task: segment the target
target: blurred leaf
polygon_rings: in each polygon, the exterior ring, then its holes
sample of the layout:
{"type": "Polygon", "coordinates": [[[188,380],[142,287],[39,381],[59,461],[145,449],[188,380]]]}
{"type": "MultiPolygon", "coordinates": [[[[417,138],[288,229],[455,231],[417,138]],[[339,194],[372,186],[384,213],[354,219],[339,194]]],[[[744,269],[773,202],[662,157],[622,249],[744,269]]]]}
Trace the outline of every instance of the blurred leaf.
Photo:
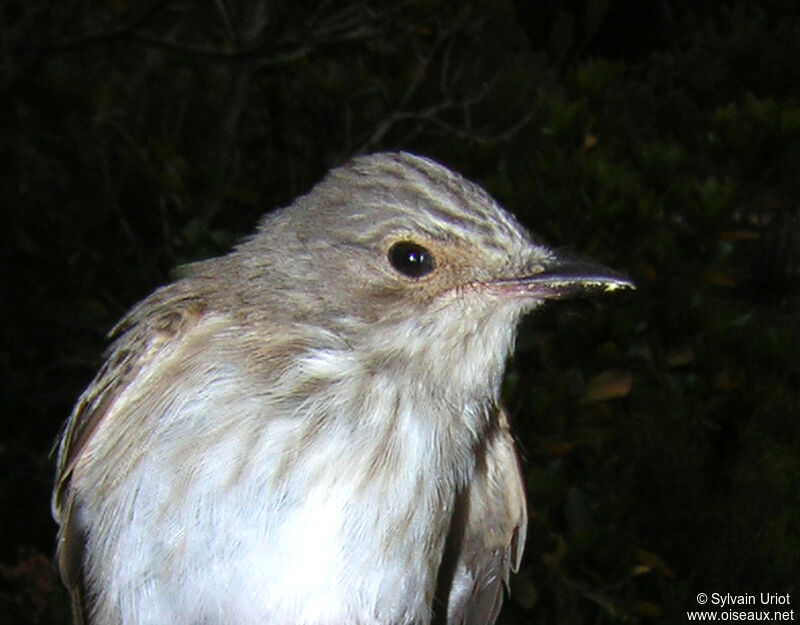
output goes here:
{"type": "Polygon", "coordinates": [[[654,553],[642,548],[636,549],[636,559],[639,564],[637,566],[641,567],[649,571],[656,571],[670,578],[674,577],[673,571],[669,568],[661,557],[654,553]]]}
{"type": "Polygon", "coordinates": [[[661,607],[654,603],[645,601],[638,600],[633,603],[632,610],[637,615],[649,618],[658,618],[664,615],[661,607]]]}
{"type": "Polygon", "coordinates": [[[680,367],[692,363],[695,359],[695,352],[691,347],[685,346],[684,347],[676,348],[667,352],[665,360],[667,367],[680,367]]]}
{"type": "Polygon", "coordinates": [[[749,229],[740,229],[736,230],[726,231],[720,233],[720,238],[726,241],[745,241],[758,239],[760,235],[757,231],[749,229]]]}
{"type": "Polygon", "coordinates": [[[630,392],[633,384],[633,376],[631,372],[626,370],[613,369],[609,369],[591,379],[587,384],[582,400],[584,402],[598,402],[627,396],[630,392]]]}

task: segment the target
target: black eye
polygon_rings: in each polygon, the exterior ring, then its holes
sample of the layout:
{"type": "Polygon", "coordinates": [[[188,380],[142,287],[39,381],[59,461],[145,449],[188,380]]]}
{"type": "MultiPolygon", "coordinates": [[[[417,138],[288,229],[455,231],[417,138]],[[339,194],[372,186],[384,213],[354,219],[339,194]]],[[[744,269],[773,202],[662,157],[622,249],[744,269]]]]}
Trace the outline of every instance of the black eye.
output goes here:
{"type": "Polygon", "coordinates": [[[406,276],[413,278],[419,278],[432,272],[435,267],[435,262],[431,253],[423,246],[407,241],[402,241],[394,244],[389,250],[388,258],[393,267],[398,271],[406,276]]]}

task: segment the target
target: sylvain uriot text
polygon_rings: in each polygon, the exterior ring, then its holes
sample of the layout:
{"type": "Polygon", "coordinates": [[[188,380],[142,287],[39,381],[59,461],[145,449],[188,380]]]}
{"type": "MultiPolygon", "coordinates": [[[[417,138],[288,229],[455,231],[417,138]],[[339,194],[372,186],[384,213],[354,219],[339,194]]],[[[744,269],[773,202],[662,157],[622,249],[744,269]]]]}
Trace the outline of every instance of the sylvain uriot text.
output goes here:
{"type": "Polygon", "coordinates": [[[723,607],[731,605],[754,605],[758,604],[765,605],[790,605],[790,597],[789,593],[782,594],[772,593],[759,593],[759,595],[749,594],[735,595],[728,593],[723,594],[714,592],[711,596],[711,603],[723,607]]]}

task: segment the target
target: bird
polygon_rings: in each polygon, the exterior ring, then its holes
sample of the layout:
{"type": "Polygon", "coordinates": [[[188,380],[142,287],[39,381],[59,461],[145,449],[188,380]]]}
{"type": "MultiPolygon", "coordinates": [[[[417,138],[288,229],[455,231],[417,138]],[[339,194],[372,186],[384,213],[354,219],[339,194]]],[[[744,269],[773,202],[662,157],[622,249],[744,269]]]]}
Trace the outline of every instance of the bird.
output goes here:
{"type": "Polygon", "coordinates": [[[75,405],[59,439],[52,511],[59,526],[56,557],[61,578],[71,593],[74,623],[86,625],[426,625],[430,623],[489,625],[496,620],[512,572],[519,568],[526,537],[527,511],[520,462],[499,391],[520,318],[547,300],[633,288],[630,279],[597,263],[553,250],[534,237],[481,187],[433,160],[402,151],[358,156],[331,171],[306,194],[263,217],[255,232],[226,255],[190,264],[179,277],[136,304],[114,328],[104,364],[75,405]]]}

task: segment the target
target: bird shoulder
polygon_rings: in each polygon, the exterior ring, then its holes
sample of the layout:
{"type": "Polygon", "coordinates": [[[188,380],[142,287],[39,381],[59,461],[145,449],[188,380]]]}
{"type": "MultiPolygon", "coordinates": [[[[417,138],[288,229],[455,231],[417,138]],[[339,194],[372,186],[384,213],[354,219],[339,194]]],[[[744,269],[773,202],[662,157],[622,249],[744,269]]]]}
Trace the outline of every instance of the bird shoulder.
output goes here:
{"type": "Polygon", "coordinates": [[[60,525],[57,549],[59,571],[63,581],[72,591],[77,619],[79,615],[81,572],[83,553],[83,532],[79,511],[75,509],[71,488],[71,479],[74,468],[100,426],[112,411],[116,401],[144,367],[166,346],[178,340],[200,321],[207,309],[207,301],[185,282],[177,282],[161,288],[133,308],[109,333],[109,338],[116,338],[109,350],[105,363],[89,386],[80,397],[67,423],[60,439],[57,466],[56,486],[52,502],[53,512],[60,525]]]}

